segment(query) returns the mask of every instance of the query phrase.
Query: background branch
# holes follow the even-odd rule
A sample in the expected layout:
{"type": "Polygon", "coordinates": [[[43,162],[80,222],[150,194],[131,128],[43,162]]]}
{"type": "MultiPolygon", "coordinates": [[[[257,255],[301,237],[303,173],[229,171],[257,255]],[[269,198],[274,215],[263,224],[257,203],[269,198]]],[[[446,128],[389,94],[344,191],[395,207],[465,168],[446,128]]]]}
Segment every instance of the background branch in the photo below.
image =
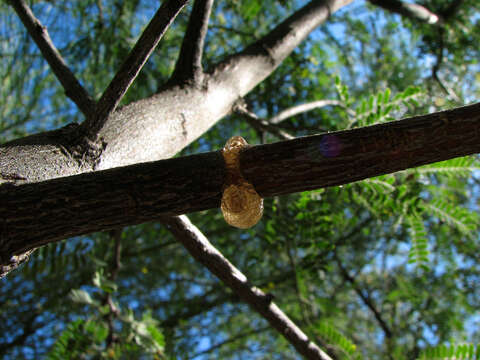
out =
{"type": "Polygon", "coordinates": [[[377,6],[381,7],[391,12],[401,14],[399,15],[405,16],[412,19],[417,20],[431,24],[440,25],[444,23],[444,21],[442,17],[423,6],[416,4],[409,3],[397,0],[368,0],[373,4],[377,6]]]}
{"type": "Polygon", "coordinates": [[[65,94],[74,102],[82,113],[88,118],[94,113],[95,106],[95,102],[81,85],[60,54],[54,45],[45,26],[36,18],[31,10],[24,0],[9,0],[10,5],[12,6],[29,33],[37,45],[45,59],[65,90],[65,94]]]}
{"type": "Polygon", "coordinates": [[[237,114],[244,118],[251,126],[260,131],[265,131],[270,133],[276,136],[281,139],[285,140],[289,140],[294,138],[294,137],[276,126],[271,124],[267,121],[258,117],[256,114],[248,110],[246,103],[237,103],[234,107],[233,111],[237,114]]]}
{"type": "MultiPolygon", "coordinates": [[[[57,240],[93,232],[152,221],[162,215],[170,216],[219,207],[225,174],[223,156],[218,151],[140,164],[15,186],[8,183],[0,186],[0,264],[12,267],[18,253],[20,258],[24,252],[57,240]]],[[[480,153],[480,103],[472,105],[394,122],[389,122],[367,127],[306,137],[264,145],[253,146],[240,153],[241,170],[245,178],[252,183],[259,194],[266,197],[349,183],[367,178],[465,155],[480,153]]]]}
{"type": "Polygon", "coordinates": [[[383,318],[380,312],[377,308],[373,300],[369,295],[364,293],[358,285],[355,280],[348,272],[342,264],[339,258],[336,255],[336,261],[344,279],[348,281],[352,286],[354,290],[361,299],[364,304],[368,307],[373,314],[378,323],[382,329],[384,333],[386,338],[389,339],[394,335],[392,331],[383,318]]]}
{"type": "Polygon", "coordinates": [[[126,92],[137,76],[141,69],[168,28],[181,10],[189,0],[166,0],[159,8],[122,65],[99,100],[96,108],[95,115],[86,120],[86,125],[88,134],[91,139],[94,139],[99,131],[104,125],[108,117],[117,107],[126,92]]]}
{"type": "Polygon", "coordinates": [[[197,84],[202,80],[203,71],[202,66],[202,57],[205,37],[207,33],[208,26],[213,0],[195,0],[185,35],[183,39],[182,45],[175,68],[170,81],[176,83],[191,81],[197,84]]]}
{"type": "Polygon", "coordinates": [[[435,82],[439,85],[443,92],[447,95],[454,101],[458,103],[462,102],[461,100],[453,90],[452,88],[447,86],[440,78],[438,74],[443,62],[444,58],[444,49],[445,51],[444,43],[445,29],[440,29],[438,33],[439,44],[437,50],[436,62],[432,68],[432,77],[435,82]]]}
{"type": "Polygon", "coordinates": [[[320,108],[328,106],[339,106],[346,109],[350,116],[355,116],[355,113],[351,110],[347,109],[341,101],[335,100],[320,100],[298,105],[287,109],[282,111],[278,114],[269,120],[270,123],[277,124],[285,120],[298,114],[314,110],[320,108]]]}
{"type": "Polygon", "coordinates": [[[191,255],[199,262],[206,267],[229,287],[242,299],[246,302],[263,317],[281,334],[294,346],[297,351],[308,359],[319,359],[326,360],[331,358],[319,348],[271,301],[271,297],[249,283],[246,277],[226,259],[190,221],[185,215],[164,220],[169,229],[179,242],[181,242],[191,255]]]}

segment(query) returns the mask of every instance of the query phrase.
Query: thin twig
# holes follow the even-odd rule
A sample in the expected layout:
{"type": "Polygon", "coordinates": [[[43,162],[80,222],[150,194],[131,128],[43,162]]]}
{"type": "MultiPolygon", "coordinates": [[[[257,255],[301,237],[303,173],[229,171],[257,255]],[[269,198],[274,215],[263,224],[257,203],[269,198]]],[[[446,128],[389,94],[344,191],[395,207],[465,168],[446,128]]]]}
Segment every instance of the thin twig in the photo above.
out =
{"type": "Polygon", "coordinates": [[[69,68],[59,52],[54,45],[45,26],[36,18],[31,10],[24,0],[10,0],[9,2],[17,14],[31,36],[35,42],[54,73],[62,85],[67,96],[76,104],[79,109],[87,118],[94,113],[95,106],[95,102],[79,82],[73,73],[69,68]]]}
{"type": "Polygon", "coordinates": [[[420,5],[416,4],[409,3],[398,0],[368,0],[373,4],[377,6],[381,7],[391,12],[400,14],[401,15],[430,24],[441,25],[444,23],[444,19],[438,14],[434,13],[425,7],[420,5]]]}
{"type": "Polygon", "coordinates": [[[461,103],[461,100],[453,90],[452,88],[445,85],[438,75],[438,73],[443,63],[445,46],[444,41],[445,31],[442,27],[438,33],[439,43],[437,50],[436,62],[432,68],[432,77],[434,81],[438,84],[444,93],[456,102],[461,103]]]}
{"type": "Polygon", "coordinates": [[[238,101],[233,108],[233,111],[237,114],[243,117],[251,126],[260,131],[265,131],[270,133],[276,136],[281,139],[286,140],[294,139],[294,136],[293,136],[281,129],[276,126],[271,124],[267,121],[258,117],[257,115],[252,112],[248,110],[247,105],[242,101],[238,101]]]}
{"type": "Polygon", "coordinates": [[[319,100],[294,106],[283,111],[278,114],[270,119],[269,122],[273,124],[277,124],[285,120],[298,114],[314,110],[320,108],[328,106],[338,106],[343,108],[347,111],[350,116],[355,116],[355,113],[347,108],[345,106],[341,101],[335,100],[319,100]]]}
{"type": "Polygon", "coordinates": [[[246,337],[264,332],[270,329],[270,327],[266,326],[268,327],[263,327],[239,333],[224,340],[215,344],[210,347],[206,349],[196,353],[192,356],[187,359],[192,360],[202,355],[208,354],[217,349],[218,349],[227,344],[234,343],[246,337]]]}
{"type": "Polygon", "coordinates": [[[189,252],[194,258],[206,267],[229,287],[242,299],[246,302],[261,315],[295,347],[297,351],[308,359],[320,359],[325,360],[332,359],[315,344],[280,310],[276,304],[272,302],[271,297],[249,283],[245,275],[243,274],[228,261],[189,220],[186,216],[182,216],[170,218],[164,220],[169,229],[176,238],[189,252]]]}
{"type": "Polygon", "coordinates": [[[205,37],[207,33],[208,24],[213,3],[213,0],[195,0],[185,35],[183,39],[182,45],[175,68],[170,81],[175,83],[191,81],[195,83],[200,83],[203,74],[202,63],[202,57],[205,37]]]}
{"type": "Polygon", "coordinates": [[[448,20],[454,17],[457,13],[463,4],[465,0],[451,0],[450,3],[441,13],[445,20],[448,20]]]}
{"type": "Polygon", "coordinates": [[[335,256],[337,264],[338,265],[344,279],[350,283],[357,294],[362,300],[362,301],[372,312],[375,318],[384,332],[386,338],[388,339],[392,338],[393,334],[392,330],[389,327],[374,303],[373,299],[369,295],[364,293],[359,287],[355,280],[342,265],[340,259],[336,256],[335,256]]]}
{"type": "Polygon", "coordinates": [[[126,92],[137,76],[158,43],[170,25],[189,0],[167,0],[162,4],[144,31],[119,70],[114,77],[98,102],[95,115],[89,118],[86,124],[88,134],[91,139],[95,139],[98,132],[104,125],[108,117],[117,107],[126,92]]]}
{"type": "MultiPolygon", "coordinates": [[[[109,273],[108,278],[110,281],[115,282],[116,279],[121,266],[121,242],[122,228],[118,228],[110,231],[109,235],[111,239],[114,243],[114,251],[109,273]]],[[[109,307],[109,312],[106,317],[108,326],[108,333],[106,341],[106,347],[111,348],[114,344],[116,340],[116,336],[115,332],[114,323],[115,318],[119,316],[120,311],[113,301],[112,294],[106,291],[104,301],[109,307]]]]}

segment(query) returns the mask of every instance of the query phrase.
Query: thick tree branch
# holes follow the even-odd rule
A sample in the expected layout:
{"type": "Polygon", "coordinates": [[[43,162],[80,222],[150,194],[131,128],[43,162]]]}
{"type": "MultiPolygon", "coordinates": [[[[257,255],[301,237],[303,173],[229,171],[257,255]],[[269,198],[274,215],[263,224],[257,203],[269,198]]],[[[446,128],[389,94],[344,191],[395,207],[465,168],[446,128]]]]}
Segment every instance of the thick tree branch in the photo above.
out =
{"type": "Polygon", "coordinates": [[[259,289],[249,283],[247,278],[225,258],[191,222],[183,214],[183,216],[166,219],[165,222],[174,236],[181,242],[191,255],[234,291],[239,297],[247,303],[262,316],[281,334],[293,345],[298,352],[308,359],[321,359],[326,360],[331,358],[314,344],[272,301],[270,297],[259,289]]]}
{"type": "Polygon", "coordinates": [[[239,53],[232,56],[215,68],[212,78],[219,86],[226,86],[238,96],[242,97],[272,72],[311,32],[328,18],[334,12],[350,3],[353,0],[313,0],[307,4],[281,23],[265,36],[239,53]]]}
{"type": "Polygon", "coordinates": [[[174,71],[170,80],[173,83],[180,83],[192,81],[194,84],[200,84],[203,73],[202,62],[202,57],[205,37],[207,33],[208,26],[213,0],[195,0],[188,25],[182,44],[180,52],[174,71]]]}
{"type": "Polygon", "coordinates": [[[83,132],[76,130],[65,132],[60,131],[37,134],[11,142],[0,147],[0,178],[10,182],[36,182],[57,177],[73,175],[88,171],[106,169],[148,161],[169,158],[175,154],[200,136],[224,116],[230,113],[235,102],[267,77],[296,46],[317,26],[327,19],[329,15],[352,0],[316,0],[302,8],[278,26],[258,42],[216,66],[211,73],[205,76],[204,87],[186,85],[182,87],[168,86],[154,96],[134,102],[112,113],[96,135],[101,142],[82,144],[72,146],[71,138],[83,138],[83,132]]]}
{"type": "MultiPolygon", "coordinates": [[[[0,265],[13,266],[17,261],[16,256],[47,243],[78,235],[151,221],[161,216],[170,216],[219,207],[225,174],[223,158],[220,152],[210,152],[196,155],[128,166],[35,183],[15,186],[8,183],[0,186],[0,265]]],[[[367,178],[456,157],[480,153],[480,103],[455,109],[367,127],[300,138],[266,145],[252,146],[240,154],[241,169],[245,178],[250,181],[261,196],[266,197],[349,183],[367,178]]]]}
{"type": "Polygon", "coordinates": [[[408,3],[403,1],[397,0],[368,0],[373,4],[377,6],[381,7],[391,12],[401,14],[399,15],[405,16],[412,19],[421,21],[430,24],[440,25],[444,23],[444,19],[439,15],[432,12],[428,9],[423,6],[416,4],[408,3]]]}
{"type": "Polygon", "coordinates": [[[14,9],[29,33],[34,40],[41,52],[65,90],[66,95],[76,104],[79,109],[87,118],[93,114],[95,107],[95,102],[81,85],[60,54],[54,45],[45,26],[40,23],[24,0],[9,0],[9,2],[14,9]]]}
{"type": "Polygon", "coordinates": [[[90,117],[86,122],[87,131],[90,138],[94,139],[110,115],[117,107],[126,92],[137,76],[143,66],[170,25],[189,0],[165,0],[150,22],[129,54],[127,58],[106,89],[98,102],[94,116],[90,117]]]}

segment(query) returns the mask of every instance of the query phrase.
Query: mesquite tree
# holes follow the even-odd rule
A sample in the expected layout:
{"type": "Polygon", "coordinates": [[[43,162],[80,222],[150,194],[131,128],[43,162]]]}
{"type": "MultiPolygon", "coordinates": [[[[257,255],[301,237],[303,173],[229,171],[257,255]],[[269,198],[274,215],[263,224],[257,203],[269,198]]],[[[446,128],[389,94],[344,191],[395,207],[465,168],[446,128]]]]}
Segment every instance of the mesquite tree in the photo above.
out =
{"type": "MultiPolygon", "coordinates": [[[[82,289],[70,293],[74,301],[95,308],[104,316],[104,326],[85,331],[86,321],[67,328],[62,336],[78,340],[83,332],[97,334],[93,340],[112,356],[145,352],[183,354],[174,348],[178,321],[239,299],[251,306],[301,354],[310,360],[360,356],[360,352],[338,331],[348,332],[342,318],[335,327],[326,306],[308,300],[322,283],[307,284],[313,272],[335,267],[331,284],[339,279],[355,291],[383,334],[385,352],[393,356],[418,356],[421,341],[417,339],[403,350],[401,336],[395,343],[397,325],[392,304],[394,296],[391,289],[379,300],[360,284],[364,281],[357,274],[367,263],[349,265],[345,245],[378,220],[376,237],[390,229],[402,240],[409,237],[409,257],[423,277],[430,270],[426,224],[440,220],[459,232],[458,238],[471,240],[478,221],[466,199],[454,198],[455,205],[448,204],[446,188],[441,191],[428,186],[442,182],[438,174],[455,172],[461,175],[476,168],[475,159],[457,160],[416,170],[407,169],[480,152],[480,104],[459,107],[475,93],[463,93],[470,81],[456,83],[442,78],[442,69],[458,76],[470,73],[469,60],[479,54],[469,30],[475,24],[469,13],[477,6],[473,1],[443,2],[432,7],[398,1],[374,1],[356,6],[351,0],[312,1],[302,6],[292,2],[265,5],[256,1],[213,5],[213,0],[195,0],[188,9],[188,18],[181,13],[188,0],[164,0],[134,43],[122,51],[118,41],[115,72],[109,81],[98,69],[111,39],[139,26],[122,18],[123,12],[140,15],[145,13],[138,1],[108,4],[93,1],[78,7],[78,30],[97,34],[103,41],[101,46],[83,43],[97,53],[85,55],[75,66],[75,56],[64,57],[54,44],[61,42],[81,43],[65,34],[51,40],[47,27],[36,17],[35,10],[61,12],[54,4],[39,4],[31,9],[24,0],[10,0],[4,10],[10,16],[14,10],[69,100],[78,113],[41,131],[11,139],[22,120],[2,124],[7,141],[0,148],[0,262],[3,276],[31,258],[24,271],[37,279],[39,264],[55,263],[57,257],[84,259],[78,240],[54,243],[74,236],[87,235],[86,239],[110,238],[113,248],[95,243],[90,255],[96,260],[69,285],[61,287],[64,294],[88,282],[94,272],[94,284],[102,293],[97,303],[82,289]],[[130,281],[121,260],[135,255],[125,248],[139,239],[121,228],[148,222],[164,224],[150,235],[149,225],[141,227],[145,237],[160,236],[166,230],[234,293],[216,285],[212,301],[188,303],[187,298],[195,294],[193,288],[182,291],[186,312],[159,315],[167,340],[167,349],[151,315],[144,315],[140,323],[150,330],[143,334],[114,298],[117,289],[130,281]],[[275,143],[250,147],[240,153],[239,170],[260,196],[269,199],[264,220],[249,237],[238,232],[233,236],[267,241],[270,245],[256,245],[244,250],[245,260],[225,250],[238,267],[256,252],[277,251],[273,238],[284,238],[287,272],[273,277],[259,274],[283,267],[271,259],[254,274],[258,287],[228,261],[183,214],[218,208],[228,173],[218,146],[237,131],[249,133],[261,142],[281,139],[275,143]],[[425,72],[426,65],[404,65],[393,54],[405,44],[388,44],[385,39],[396,34],[421,36],[421,51],[435,59],[424,90],[412,74],[425,72]],[[276,304],[276,297],[284,292],[271,285],[285,278],[294,279],[297,326],[276,304]],[[279,104],[301,97],[313,85],[330,89],[312,93],[312,101],[280,111],[279,104]],[[204,133],[223,119],[237,119],[241,125],[226,124],[212,142],[204,133]],[[283,200],[277,196],[363,181],[351,185],[342,193],[335,187],[283,200]],[[367,34],[376,40],[379,48],[371,53],[366,42],[348,45],[349,37],[367,38],[367,34]],[[380,25],[367,17],[357,20],[351,11],[381,14],[380,25]],[[286,99],[271,95],[283,81],[292,95],[286,99]],[[282,220],[293,216],[297,223],[289,241],[291,229],[282,229],[282,220]],[[334,44],[337,52],[323,53],[315,41],[334,44]],[[331,18],[333,22],[305,45],[305,39],[331,18]],[[95,84],[88,84],[79,69],[94,73],[95,84]],[[83,30],[82,19],[93,16],[97,21],[83,30]],[[318,61],[337,61],[338,70],[332,70],[318,61]],[[168,50],[178,48],[178,56],[171,62],[168,50]],[[385,79],[385,72],[399,77],[395,83],[385,79]],[[341,197],[354,204],[341,210],[341,197]],[[159,73],[156,63],[172,62],[159,73]],[[439,112],[433,105],[448,105],[451,109],[439,112]],[[281,65],[290,62],[289,73],[282,74],[281,65]],[[377,25],[392,34],[375,34],[377,25]],[[288,87],[288,79],[295,74],[299,80],[288,87]],[[182,150],[192,155],[171,158],[182,150]],[[137,348],[126,347],[133,336],[137,348]],[[88,235],[97,231],[110,231],[101,235],[88,235]],[[311,231],[312,238],[307,241],[304,232],[311,231]],[[243,26],[237,19],[253,22],[243,26]],[[53,250],[47,257],[44,245],[53,250]],[[163,35],[168,47],[161,47],[163,35]],[[269,76],[280,72],[278,80],[269,76]],[[317,110],[317,118],[307,115],[317,110]],[[157,59],[147,62],[154,52],[157,59]],[[209,28],[212,9],[215,16],[209,28]],[[232,40],[223,39],[231,32],[232,40]]],[[[0,351],[5,353],[22,344],[42,326],[28,326],[17,336],[7,337],[0,351]]],[[[368,254],[371,250],[359,240],[354,253],[368,254]]],[[[145,310],[159,309],[161,303],[150,300],[143,305],[145,310]]],[[[60,338],[50,355],[64,354],[60,338]]],[[[53,108],[57,100],[34,99],[53,108]]],[[[444,228],[434,235],[439,239],[450,236],[444,228]]],[[[221,222],[219,215],[210,213],[210,223],[221,222]]],[[[460,193],[465,185],[448,183],[460,193]]],[[[35,88],[35,79],[27,80],[28,88],[35,88]]],[[[192,270],[171,268],[172,273],[192,270]]],[[[41,314],[33,312],[30,323],[41,314]]],[[[287,306],[292,300],[279,298],[287,306]]]]}

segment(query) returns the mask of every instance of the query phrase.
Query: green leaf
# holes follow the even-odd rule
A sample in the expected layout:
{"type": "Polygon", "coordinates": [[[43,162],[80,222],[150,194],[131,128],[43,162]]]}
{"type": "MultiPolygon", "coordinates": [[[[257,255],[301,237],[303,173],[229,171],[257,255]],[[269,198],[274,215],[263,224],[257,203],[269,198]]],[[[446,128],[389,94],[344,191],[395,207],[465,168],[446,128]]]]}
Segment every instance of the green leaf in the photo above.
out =
{"type": "Polygon", "coordinates": [[[72,289],[70,292],[69,296],[72,301],[76,303],[82,304],[93,305],[98,306],[98,302],[93,299],[92,298],[89,293],[83,290],[79,289],[72,289]]]}

